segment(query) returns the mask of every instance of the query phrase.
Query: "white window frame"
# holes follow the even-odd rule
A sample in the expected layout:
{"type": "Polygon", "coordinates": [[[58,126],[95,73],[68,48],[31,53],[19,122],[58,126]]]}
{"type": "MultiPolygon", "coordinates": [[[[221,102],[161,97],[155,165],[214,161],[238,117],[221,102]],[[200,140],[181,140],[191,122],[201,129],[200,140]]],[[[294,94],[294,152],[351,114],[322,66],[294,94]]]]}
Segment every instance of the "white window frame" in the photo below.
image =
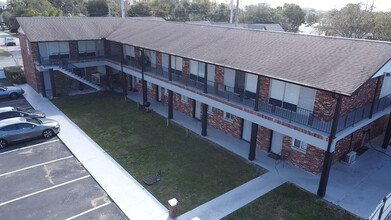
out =
{"type": "Polygon", "coordinates": [[[147,88],[152,89],[152,83],[148,81],[147,82],[147,88]]]}
{"type": "Polygon", "coordinates": [[[207,110],[208,114],[209,114],[213,115],[214,113],[214,107],[210,105],[209,104],[207,110]]]}
{"type": "Polygon", "coordinates": [[[26,38],[26,44],[28,55],[30,55],[30,50],[28,40],[26,38]]]}
{"type": "Polygon", "coordinates": [[[234,115],[228,112],[225,112],[224,110],[224,120],[228,121],[229,122],[233,122],[234,120],[233,115],[234,117],[234,115]]]}
{"type": "Polygon", "coordinates": [[[292,139],[292,146],[291,144],[292,149],[294,149],[304,153],[306,153],[307,148],[308,144],[300,140],[293,138],[292,139]]]}
{"type": "Polygon", "coordinates": [[[181,95],[181,102],[187,104],[188,104],[188,97],[183,95],[181,95]]]}
{"type": "Polygon", "coordinates": [[[138,79],[136,80],[138,84],[142,84],[142,80],[143,79],[136,77],[138,79]]]}
{"type": "Polygon", "coordinates": [[[164,95],[168,97],[168,89],[166,88],[164,88],[164,95]]]}

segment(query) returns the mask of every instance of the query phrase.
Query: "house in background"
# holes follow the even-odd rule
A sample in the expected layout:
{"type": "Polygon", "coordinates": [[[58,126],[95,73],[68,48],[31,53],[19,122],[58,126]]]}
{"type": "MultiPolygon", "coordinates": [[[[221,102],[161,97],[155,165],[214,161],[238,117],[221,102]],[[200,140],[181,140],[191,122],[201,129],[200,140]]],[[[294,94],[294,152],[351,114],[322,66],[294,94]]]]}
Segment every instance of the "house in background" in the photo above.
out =
{"type": "Polygon", "coordinates": [[[268,31],[285,32],[283,28],[282,28],[280,24],[250,24],[240,23],[236,25],[234,23],[222,22],[201,21],[200,21],[190,21],[185,23],[190,24],[204,25],[217,26],[223,27],[236,28],[249,29],[263,31],[268,31]]]}
{"type": "Polygon", "coordinates": [[[174,109],[190,117],[198,119],[202,122],[202,135],[207,135],[207,127],[211,126],[234,137],[248,142],[249,161],[256,158],[256,148],[269,152],[273,156],[314,174],[322,174],[318,192],[321,197],[325,195],[330,166],[342,160],[352,161],[355,152],[367,141],[385,132],[383,148],[387,148],[391,135],[391,61],[391,44],[386,42],[303,35],[279,32],[255,31],[242,29],[130,18],[50,18],[31,17],[17,19],[20,25],[19,35],[27,83],[44,96],[53,97],[66,94],[69,89],[93,89],[98,90],[120,88],[124,94],[137,91],[142,94],[144,104],[150,98],[167,105],[167,118],[172,119],[174,109]]]}

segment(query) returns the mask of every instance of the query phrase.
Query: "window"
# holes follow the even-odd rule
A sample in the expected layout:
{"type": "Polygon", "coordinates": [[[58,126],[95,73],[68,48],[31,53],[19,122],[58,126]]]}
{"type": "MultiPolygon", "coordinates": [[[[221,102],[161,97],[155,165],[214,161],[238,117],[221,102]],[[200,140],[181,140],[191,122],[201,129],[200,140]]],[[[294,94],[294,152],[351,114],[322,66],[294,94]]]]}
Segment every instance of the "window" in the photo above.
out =
{"type": "Polygon", "coordinates": [[[141,84],[141,78],[137,78],[137,83],[140,84],[141,84]]]}
{"type": "Polygon", "coordinates": [[[147,88],[153,89],[152,88],[152,83],[151,82],[147,82],[147,88]]]}
{"type": "Polygon", "coordinates": [[[166,87],[164,90],[164,95],[167,96],[168,96],[168,89],[166,87]]]}
{"type": "Polygon", "coordinates": [[[188,102],[188,97],[183,95],[181,95],[181,99],[182,103],[183,103],[187,104],[188,102]]]}
{"type": "Polygon", "coordinates": [[[26,38],[26,44],[28,55],[30,55],[30,52],[28,40],[26,38]]]}
{"type": "Polygon", "coordinates": [[[293,139],[292,144],[292,148],[303,152],[306,152],[307,146],[307,144],[297,139],[293,139]]]}
{"type": "Polygon", "coordinates": [[[151,67],[156,68],[156,52],[154,51],[148,50],[144,50],[144,53],[145,55],[149,61],[149,63],[151,67]]]}
{"type": "Polygon", "coordinates": [[[78,46],[79,56],[84,57],[95,56],[99,55],[103,55],[103,43],[100,41],[78,41],[78,46]]]}
{"type": "Polygon", "coordinates": [[[231,88],[231,91],[234,87],[235,83],[235,70],[227,68],[225,68],[224,71],[224,85],[231,88]]]}
{"type": "Polygon", "coordinates": [[[207,112],[210,114],[214,114],[214,107],[213,107],[209,105],[208,104],[207,112]]]}
{"type": "Polygon", "coordinates": [[[207,84],[213,86],[214,86],[215,76],[215,66],[210,64],[208,64],[207,67],[208,74],[207,79],[207,84]]]}
{"type": "Polygon", "coordinates": [[[190,62],[190,78],[195,80],[203,82],[205,77],[205,63],[200,62],[192,60],[190,62]]]}
{"type": "Polygon", "coordinates": [[[269,103],[273,105],[281,107],[289,110],[296,111],[299,99],[300,90],[300,86],[294,84],[282,82],[282,81],[272,79],[271,81],[270,90],[270,96],[269,103]]]}
{"type": "Polygon", "coordinates": [[[181,75],[182,73],[182,59],[181,57],[171,56],[171,68],[176,74],[181,75]]]}
{"type": "Polygon", "coordinates": [[[69,58],[69,43],[67,42],[48,42],[46,43],[39,43],[39,49],[40,55],[42,60],[68,58],[69,58]]]}
{"type": "Polygon", "coordinates": [[[130,60],[135,60],[135,48],[133,46],[125,45],[123,47],[123,51],[125,59],[130,60]]]}
{"type": "Polygon", "coordinates": [[[233,122],[233,115],[232,114],[228,112],[224,112],[224,119],[228,121],[233,122]]]}

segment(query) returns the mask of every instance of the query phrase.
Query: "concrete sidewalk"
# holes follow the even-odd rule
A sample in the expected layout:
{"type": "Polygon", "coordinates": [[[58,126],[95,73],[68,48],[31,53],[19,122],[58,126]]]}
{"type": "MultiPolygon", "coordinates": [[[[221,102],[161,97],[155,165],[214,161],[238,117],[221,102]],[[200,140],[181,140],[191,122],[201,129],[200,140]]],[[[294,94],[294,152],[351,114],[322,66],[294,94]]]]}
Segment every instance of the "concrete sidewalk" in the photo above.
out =
{"type": "Polygon", "coordinates": [[[255,200],[265,194],[281,185],[286,182],[285,180],[271,172],[269,172],[248,182],[218,197],[182,215],[177,218],[179,220],[185,220],[192,219],[196,217],[203,219],[220,219],[230,214],[240,208],[255,200]]]}
{"type": "Polygon", "coordinates": [[[28,85],[26,84],[20,86],[25,90],[24,96],[33,107],[42,111],[50,118],[57,120],[61,126],[61,131],[58,136],[89,172],[125,214],[131,219],[168,219],[168,210],[157,200],[123,168],[104,151],[75,124],[47,99],[42,97],[28,85]]]}

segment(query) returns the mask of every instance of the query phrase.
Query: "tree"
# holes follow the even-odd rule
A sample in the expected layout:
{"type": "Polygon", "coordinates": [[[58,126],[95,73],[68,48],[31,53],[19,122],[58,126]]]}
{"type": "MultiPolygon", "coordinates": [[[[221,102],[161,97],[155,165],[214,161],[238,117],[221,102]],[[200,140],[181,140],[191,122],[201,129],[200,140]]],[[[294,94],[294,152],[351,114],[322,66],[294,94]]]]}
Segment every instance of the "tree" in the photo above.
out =
{"type": "Polygon", "coordinates": [[[371,33],[375,24],[374,22],[373,7],[368,7],[367,5],[364,9],[362,4],[349,4],[340,10],[334,10],[330,12],[323,18],[318,30],[327,30],[329,34],[333,34],[338,35],[343,37],[354,38],[361,38],[365,37],[369,33],[371,33]]]}
{"type": "Polygon", "coordinates": [[[211,16],[211,20],[217,22],[228,22],[230,19],[230,11],[227,5],[223,3],[222,3],[219,5],[212,11],[211,16]]]}
{"type": "Polygon", "coordinates": [[[187,13],[185,7],[181,4],[179,4],[175,7],[174,12],[174,20],[179,21],[184,21],[188,20],[188,18],[187,13]]]}
{"type": "Polygon", "coordinates": [[[304,23],[305,19],[305,12],[298,5],[294,4],[284,4],[283,8],[282,9],[283,19],[284,19],[282,23],[284,28],[289,32],[297,32],[299,28],[300,25],[304,23]]]}
{"type": "Polygon", "coordinates": [[[85,5],[83,0],[49,0],[53,7],[60,9],[65,14],[77,15],[86,13],[85,5]]]}
{"type": "Polygon", "coordinates": [[[245,23],[263,23],[267,24],[272,23],[278,23],[280,19],[279,18],[276,13],[276,9],[271,8],[269,4],[264,3],[260,3],[257,5],[250,5],[245,7],[244,12],[240,19],[242,21],[245,23]]]}
{"type": "Polygon", "coordinates": [[[373,29],[373,35],[374,39],[386,41],[391,41],[391,12],[378,12],[374,14],[374,20],[375,25],[373,29]]]}
{"type": "Polygon", "coordinates": [[[318,15],[317,15],[315,10],[312,9],[312,10],[307,11],[305,18],[306,25],[309,26],[313,25],[314,24],[318,21],[318,15]]]}
{"type": "Polygon", "coordinates": [[[107,16],[108,14],[108,5],[106,1],[104,0],[91,0],[86,3],[86,8],[89,16],[94,17],[98,17],[107,16]]]}
{"type": "Polygon", "coordinates": [[[128,11],[128,16],[133,17],[147,17],[152,15],[151,13],[151,9],[150,5],[146,2],[137,2],[136,4],[132,5],[128,11]]]}

